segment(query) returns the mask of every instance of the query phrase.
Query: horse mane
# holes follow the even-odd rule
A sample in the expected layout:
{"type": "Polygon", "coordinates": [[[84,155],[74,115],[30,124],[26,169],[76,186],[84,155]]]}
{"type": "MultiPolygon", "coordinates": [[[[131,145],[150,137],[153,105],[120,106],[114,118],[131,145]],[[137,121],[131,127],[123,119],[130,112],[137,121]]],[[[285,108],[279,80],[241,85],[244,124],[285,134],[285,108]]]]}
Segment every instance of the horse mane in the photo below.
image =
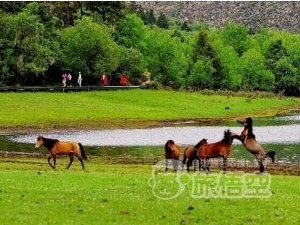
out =
{"type": "Polygon", "coordinates": [[[203,138],[202,140],[197,143],[194,147],[194,149],[198,149],[203,143],[207,143],[207,139],[203,138]]]}
{"type": "Polygon", "coordinates": [[[253,125],[252,118],[250,117],[246,119],[246,121],[247,125],[246,125],[248,129],[247,137],[250,138],[254,138],[255,140],[255,136],[253,132],[253,125]]]}
{"type": "Polygon", "coordinates": [[[228,129],[224,131],[224,136],[222,140],[222,142],[231,142],[233,139],[230,134],[231,134],[231,131],[228,129]]]}
{"type": "Polygon", "coordinates": [[[48,149],[50,149],[58,142],[60,141],[57,139],[53,139],[47,138],[40,136],[39,135],[38,139],[43,139],[44,144],[43,145],[48,149]]]}

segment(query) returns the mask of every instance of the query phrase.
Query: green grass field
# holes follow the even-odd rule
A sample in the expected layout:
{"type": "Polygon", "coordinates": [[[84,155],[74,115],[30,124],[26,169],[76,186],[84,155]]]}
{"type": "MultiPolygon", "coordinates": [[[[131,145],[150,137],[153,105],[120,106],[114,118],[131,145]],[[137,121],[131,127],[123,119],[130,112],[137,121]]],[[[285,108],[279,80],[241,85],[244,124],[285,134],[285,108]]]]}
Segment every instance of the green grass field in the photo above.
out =
{"type": "Polygon", "coordinates": [[[38,128],[42,129],[49,128],[70,128],[74,127],[89,128],[134,127],[141,127],[150,125],[154,125],[162,121],[175,120],[183,120],[198,119],[203,120],[226,119],[233,119],[248,116],[271,116],[290,108],[299,108],[300,102],[298,98],[280,98],[273,96],[256,95],[234,96],[228,95],[204,94],[196,93],[155,90],[127,90],[125,91],[104,91],[57,93],[41,92],[29,93],[31,92],[19,93],[0,93],[0,105],[5,107],[0,107],[0,128],[4,129],[9,128],[38,128]]]}
{"type": "MultiPolygon", "coordinates": [[[[240,177],[233,175],[221,176],[218,169],[213,171],[212,176],[194,175],[194,173],[184,174],[168,172],[154,172],[151,164],[111,164],[104,161],[97,148],[86,148],[87,152],[91,150],[90,160],[85,162],[87,170],[83,171],[77,159],[68,171],[64,169],[68,162],[66,158],[57,159],[57,170],[52,170],[47,163],[45,158],[0,155],[0,224],[53,224],[57,225],[64,224],[133,224],[181,225],[188,224],[224,224],[233,225],[256,224],[299,224],[300,181],[298,176],[282,175],[266,175],[260,176],[249,173],[251,180],[247,183],[239,182],[240,177]],[[266,181],[270,186],[267,190],[271,196],[264,198],[258,198],[259,192],[237,198],[220,198],[229,192],[223,187],[228,181],[240,188],[243,183],[247,188],[252,182],[266,191],[266,181]],[[204,183],[207,190],[218,191],[213,195],[206,199],[200,194],[204,183]],[[211,189],[217,185],[222,189],[211,189]],[[215,177],[220,177],[217,184],[215,177]]],[[[256,117],[271,116],[287,110],[299,108],[300,102],[298,98],[279,98],[274,96],[252,95],[239,96],[192,93],[184,92],[141,90],[124,91],[81,92],[59,93],[0,93],[0,130],[5,133],[24,131],[28,132],[32,129],[49,129],[58,128],[63,129],[143,127],[157,124],[162,121],[200,119],[198,120],[233,119],[248,116],[256,117]]],[[[16,145],[0,138],[0,151],[34,151],[32,144],[16,145]]],[[[146,156],[134,149],[127,149],[127,153],[136,156],[146,156]]],[[[161,146],[152,146],[153,155],[161,150],[161,146]]],[[[238,191],[234,196],[241,196],[238,191]]],[[[41,152],[46,153],[45,148],[41,152]]],[[[141,146],[142,151],[146,148],[141,146]]]]}
{"type": "MultiPolygon", "coordinates": [[[[271,175],[269,191],[271,196],[263,198],[245,196],[241,198],[220,198],[216,193],[216,197],[204,198],[199,190],[193,187],[193,179],[200,184],[199,178],[203,178],[203,174],[194,176],[193,173],[185,174],[176,180],[177,175],[171,172],[152,174],[152,165],[107,165],[95,158],[86,163],[86,171],[82,171],[78,161],[75,161],[69,171],[64,170],[67,160],[59,160],[57,170],[50,169],[45,159],[27,159],[20,162],[0,162],[0,204],[1,212],[0,223],[5,225],[24,224],[135,224],[224,224],[232,225],[239,224],[299,224],[300,181],[298,177],[271,175]],[[165,189],[172,193],[166,196],[159,192],[165,189]]],[[[213,180],[204,177],[207,187],[214,186],[213,180]]],[[[261,176],[256,175],[252,176],[261,180],[267,175],[261,176]]],[[[212,175],[220,176],[217,170],[212,175]]],[[[222,174],[221,182],[227,179],[222,174]]],[[[227,192],[222,188],[222,193],[227,192]]]]}

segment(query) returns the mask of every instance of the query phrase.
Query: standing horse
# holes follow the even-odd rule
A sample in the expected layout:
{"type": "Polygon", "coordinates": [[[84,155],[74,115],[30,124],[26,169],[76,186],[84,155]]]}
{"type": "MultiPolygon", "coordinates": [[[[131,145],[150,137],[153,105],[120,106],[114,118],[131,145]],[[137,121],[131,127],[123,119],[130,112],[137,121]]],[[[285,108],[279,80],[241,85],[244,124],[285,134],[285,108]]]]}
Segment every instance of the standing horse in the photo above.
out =
{"type": "Polygon", "coordinates": [[[47,148],[50,153],[50,154],[47,159],[50,166],[54,169],[55,169],[56,165],[56,156],[59,155],[69,155],[70,161],[66,169],[69,169],[73,161],[73,157],[74,155],[78,158],[81,163],[83,170],[84,168],[83,158],[85,161],[87,158],[84,151],[82,144],[80,143],[68,141],[63,142],[56,139],[52,139],[43,137],[38,135],[37,140],[35,145],[35,149],[37,149],[43,145],[47,148]],[[50,159],[53,158],[54,165],[51,164],[50,159]]]}
{"type": "Polygon", "coordinates": [[[223,172],[226,173],[227,161],[227,159],[230,153],[232,143],[234,138],[235,138],[236,134],[232,132],[229,129],[224,131],[224,138],[220,141],[213,143],[207,144],[203,144],[197,151],[197,155],[201,162],[201,167],[203,168],[206,173],[210,173],[208,162],[209,158],[215,158],[222,157],[223,159],[223,172]]]}
{"type": "Polygon", "coordinates": [[[180,150],[178,146],[177,146],[173,140],[168,140],[165,144],[165,156],[166,172],[168,169],[168,159],[171,159],[172,161],[174,171],[177,171],[178,167],[178,162],[180,154],[180,150]]]}
{"type": "MultiPolygon", "coordinates": [[[[185,163],[187,166],[187,170],[189,173],[189,168],[194,160],[198,160],[197,154],[197,150],[204,144],[207,144],[207,139],[203,138],[202,140],[198,142],[195,146],[189,146],[185,148],[184,153],[183,164],[182,166],[183,168],[185,163]]],[[[196,168],[194,165],[194,173],[196,169],[196,168]]],[[[200,166],[200,163],[199,164],[200,166]]]]}
{"type": "Polygon", "coordinates": [[[264,168],[263,161],[268,155],[271,159],[273,164],[275,161],[275,151],[269,151],[266,153],[262,146],[256,141],[255,136],[253,133],[253,123],[252,118],[248,117],[250,118],[241,119],[236,121],[244,126],[244,130],[242,131],[240,135],[237,135],[237,139],[241,141],[245,148],[256,157],[258,164],[259,168],[259,172],[262,173],[264,172],[264,168]]]}

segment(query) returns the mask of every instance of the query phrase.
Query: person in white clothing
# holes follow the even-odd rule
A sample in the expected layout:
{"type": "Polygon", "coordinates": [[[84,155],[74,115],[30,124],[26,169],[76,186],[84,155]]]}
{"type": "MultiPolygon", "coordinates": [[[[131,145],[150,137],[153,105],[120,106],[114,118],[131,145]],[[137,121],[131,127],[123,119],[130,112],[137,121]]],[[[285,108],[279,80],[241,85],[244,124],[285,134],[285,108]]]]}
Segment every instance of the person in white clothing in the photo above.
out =
{"type": "Polygon", "coordinates": [[[80,88],[82,85],[82,76],[80,71],[79,74],[77,81],[80,88]]]}

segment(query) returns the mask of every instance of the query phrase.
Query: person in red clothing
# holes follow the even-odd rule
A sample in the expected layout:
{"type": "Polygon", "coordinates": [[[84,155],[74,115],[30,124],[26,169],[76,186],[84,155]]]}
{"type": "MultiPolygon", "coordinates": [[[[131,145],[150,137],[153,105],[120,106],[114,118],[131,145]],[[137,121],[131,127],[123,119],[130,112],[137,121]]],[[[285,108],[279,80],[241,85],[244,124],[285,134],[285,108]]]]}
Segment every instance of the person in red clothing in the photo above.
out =
{"type": "Polygon", "coordinates": [[[108,76],[104,73],[101,75],[100,76],[100,81],[103,86],[107,86],[109,82],[108,80],[108,76]]]}
{"type": "Polygon", "coordinates": [[[127,77],[124,73],[122,73],[120,79],[120,85],[125,86],[123,85],[127,85],[128,82],[127,77]]]}

